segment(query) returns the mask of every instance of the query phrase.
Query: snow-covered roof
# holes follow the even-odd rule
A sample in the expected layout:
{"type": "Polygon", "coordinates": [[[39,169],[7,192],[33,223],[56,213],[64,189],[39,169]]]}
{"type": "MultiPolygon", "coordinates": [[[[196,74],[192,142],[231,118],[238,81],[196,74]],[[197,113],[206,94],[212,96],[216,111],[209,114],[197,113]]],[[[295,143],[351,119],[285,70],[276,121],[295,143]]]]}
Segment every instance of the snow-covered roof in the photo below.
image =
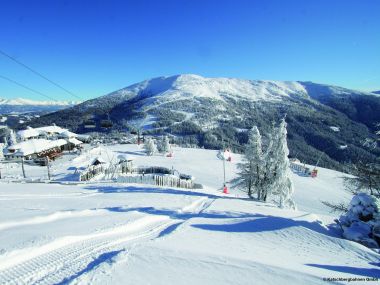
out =
{"type": "Polygon", "coordinates": [[[83,139],[86,140],[91,138],[91,136],[90,135],[82,134],[78,134],[75,136],[79,139],[83,139]]]}
{"type": "Polygon", "coordinates": [[[117,157],[119,161],[132,161],[133,159],[133,158],[128,156],[124,154],[119,154],[117,157]]]}
{"type": "Polygon", "coordinates": [[[13,145],[7,148],[6,152],[4,154],[6,155],[25,156],[44,151],[67,144],[66,140],[62,139],[57,140],[35,139],[34,139],[22,142],[13,145]]]}
{"type": "Polygon", "coordinates": [[[69,142],[75,145],[79,145],[84,143],[83,142],[75,138],[69,138],[68,141],[69,142]]]}
{"type": "Polygon", "coordinates": [[[17,132],[17,135],[22,139],[24,139],[34,137],[38,137],[40,134],[37,130],[29,127],[25,130],[22,130],[17,132]]]}
{"type": "Polygon", "coordinates": [[[330,126],[330,129],[334,131],[335,132],[339,132],[340,130],[340,128],[335,126],[330,126]]]}
{"type": "Polygon", "coordinates": [[[51,125],[53,126],[48,126],[36,128],[34,129],[37,130],[39,132],[51,133],[55,133],[59,134],[64,132],[68,130],[55,125],[51,125]]]}
{"type": "Polygon", "coordinates": [[[101,163],[99,164],[104,164],[108,163],[101,157],[99,156],[95,158],[94,158],[91,163],[91,165],[98,164],[95,162],[101,163]]]}
{"type": "Polygon", "coordinates": [[[74,138],[78,136],[78,135],[74,133],[67,130],[59,134],[60,137],[69,138],[74,138]]]}
{"type": "Polygon", "coordinates": [[[18,131],[17,134],[21,139],[26,139],[30,138],[37,137],[44,134],[58,134],[62,137],[67,138],[75,137],[78,135],[74,133],[73,133],[68,130],[55,125],[51,125],[53,126],[46,126],[37,128],[33,128],[29,127],[25,130],[18,131]]]}

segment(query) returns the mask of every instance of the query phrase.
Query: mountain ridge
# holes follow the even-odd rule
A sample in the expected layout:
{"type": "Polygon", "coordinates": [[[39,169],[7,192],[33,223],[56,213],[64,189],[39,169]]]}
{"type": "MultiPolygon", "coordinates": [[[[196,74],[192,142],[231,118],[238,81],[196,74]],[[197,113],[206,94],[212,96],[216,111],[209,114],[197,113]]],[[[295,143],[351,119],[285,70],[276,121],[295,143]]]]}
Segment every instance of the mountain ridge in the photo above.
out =
{"type": "Polygon", "coordinates": [[[309,82],[291,81],[250,80],[231,78],[208,78],[197,75],[187,74],[154,78],[137,83],[100,97],[86,101],[70,108],[55,112],[34,120],[34,125],[40,125],[60,122],[64,126],[78,132],[140,129],[145,133],[154,135],[171,134],[176,143],[194,145],[207,148],[221,148],[223,140],[238,150],[247,142],[247,130],[256,124],[263,133],[277,121],[286,115],[289,133],[288,137],[291,155],[301,157],[305,162],[314,163],[320,158],[323,166],[339,169],[342,163],[352,162],[362,157],[370,158],[375,155],[372,150],[365,149],[362,144],[365,139],[371,136],[376,122],[380,121],[380,97],[369,93],[328,85],[309,82]],[[96,125],[95,129],[86,129],[86,122],[96,125]],[[102,125],[104,121],[113,122],[106,128],[102,125]],[[349,149],[343,152],[339,149],[347,145],[349,149]]]}
{"type": "Polygon", "coordinates": [[[59,106],[71,106],[77,104],[81,102],[73,101],[41,101],[29,99],[21,98],[14,98],[8,99],[4,98],[0,98],[0,105],[24,105],[43,106],[52,106],[50,105],[59,106]]]}

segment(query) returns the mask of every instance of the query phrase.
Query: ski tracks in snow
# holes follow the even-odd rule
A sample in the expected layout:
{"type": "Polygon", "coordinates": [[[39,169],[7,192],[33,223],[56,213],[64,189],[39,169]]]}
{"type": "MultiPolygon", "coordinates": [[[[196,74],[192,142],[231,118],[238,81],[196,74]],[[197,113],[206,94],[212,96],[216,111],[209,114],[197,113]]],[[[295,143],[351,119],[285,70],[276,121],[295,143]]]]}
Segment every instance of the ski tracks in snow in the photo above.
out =
{"type": "MultiPolygon", "coordinates": [[[[147,215],[143,217],[124,225],[116,227],[100,232],[85,235],[69,236],[63,237],[41,246],[16,250],[0,257],[0,284],[65,284],[79,276],[79,273],[85,273],[93,269],[89,265],[94,263],[102,257],[127,250],[139,244],[156,239],[161,237],[163,232],[172,233],[171,229],[175,224],[175,228],[188,220],[179,221],[174,217],[162,215],[147,215]]],[[[178,214],[188,214],[192,216],[203,212],[212,204],[215,199],[210,199],[205,196],[178,210],[178,214]]]]}
{"type": "Polygon", "coordinates": [[[34,248],[16,251],[4,257],[0,262],[0,284],[55,284],[63,282],[73,276],[78,272],[85,270],[88,265],[101,255],[110,252],[118,250],[124,250],[127,246],[135,241],[141,242],[153,238],[165,228],[172,224],[172,220],[166,216],[146,216],[128,224],[99,233],[77,236],[71,236],[60,238],[50,243],[34,248]]]}

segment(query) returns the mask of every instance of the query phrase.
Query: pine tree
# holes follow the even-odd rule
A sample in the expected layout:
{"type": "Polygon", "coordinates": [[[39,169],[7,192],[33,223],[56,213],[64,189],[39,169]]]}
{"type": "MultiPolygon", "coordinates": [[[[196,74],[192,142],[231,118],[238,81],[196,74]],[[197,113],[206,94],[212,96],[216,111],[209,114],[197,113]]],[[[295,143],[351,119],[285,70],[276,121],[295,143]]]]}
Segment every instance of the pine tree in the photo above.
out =
{"type": "Polygon", "coordinates": [[[4,155],[5,144],[4,143],[0,143],[0,159],[3,159],[4,155]]]}
{"type": "Polygon", "coordinates": [[[147,154],[148,155],[150,156],[157,152],[157,148],[155,142],[153,141],[154,140],[150,138],[146,140],[144,145],[144,149],[147,154]]]}
{"type": "Polygon", "coordinates": [[[287,207],[295,209],[295,204],[291,197],[294,192],[294,187],[290,175],[290,163],[288,158],[289,150],[287,144],[287,132],[285,119],[283,119],[280,124],[279,128],[275,129],[272,151],[273,162],[271,169],[271,174],[270,193],[279,197],[279,207],[287,207]]]}
{"type": "Polygon", "coordinates": [[[262,176],[260,180],[259,188],[260,194],[260,198],[259,200],[266,202],[268,197],[271,193],[272,189],[271,185],[273,180],[273,170],[272,170],[275,166],[276,161],[274,160],[273,151],[273,142],[272,138],[273,136],[270,132],[268,135],[268,144],[264,153],[263,154],[263,159],[262,176]]]}
{"type": "Polygon", "coordinates": [[[234,181],[237,186],[243,186],[247,191],[249,196],[252,197],[253,193],[257,193],[257,200],[266,201],[271,196],[278,197],[280,207],[287,207],[295,209],[295,204],[291,197],[294,191],[293,184],[290,177],[289,159],[288,158],[289,151],[286,138],[287,134],[285,120],[283,120],[278,128],[273,128],[272,132],[268,134],[268,143],[264,151],[262,145],[262,139],[259,131],[255,125],[249,133],[249,138],[244,157],[244,163],[239,164],[240,174],[238,178],[234,181]]]}
{"type": "Polygon", "coordinates": [[[166,153],[170,151],[170,145],[169,140],[167,136],[163,136],[161,140],[159,142],[157,146],[159,152],[162,153],[166,153]]]}
{"type": "Polygon", "coordinates": [[[262,145],[260,132],[255,125],[249,132],[249,138],[248,143],[245,150],[244,157],[244,163],[239,164],[240,174],[239,180],[237,184],[246,188],[248,193],[249,197],[253,197],[253,193],[257,193],[257,197],[260,201],[261,197],[260,195],[261,193],[260,188],[262,176],[263,160],[262,145]]]}
{"type": "Polygon", "coordinates": [[[8,143],[9,145],[13,145],[17,143],[17,140],[16,135],[14,131],[14,130],[11,129],[10,132],[8,140],[8,143]]]}

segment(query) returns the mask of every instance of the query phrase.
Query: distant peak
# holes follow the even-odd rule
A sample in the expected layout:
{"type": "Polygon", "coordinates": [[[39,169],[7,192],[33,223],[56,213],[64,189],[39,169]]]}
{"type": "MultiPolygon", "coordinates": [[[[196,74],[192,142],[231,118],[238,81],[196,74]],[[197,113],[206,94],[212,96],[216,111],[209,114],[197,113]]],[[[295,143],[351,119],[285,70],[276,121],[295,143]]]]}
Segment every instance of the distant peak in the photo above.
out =
{"type": "Polygon", "coordinates": [[[21,105],[40,106],[71,106],[77,104],[81,102],[69,101],[40,101],[22,98],[14,98],[8,99],[0,98],[0,105],[21,105]]]}

